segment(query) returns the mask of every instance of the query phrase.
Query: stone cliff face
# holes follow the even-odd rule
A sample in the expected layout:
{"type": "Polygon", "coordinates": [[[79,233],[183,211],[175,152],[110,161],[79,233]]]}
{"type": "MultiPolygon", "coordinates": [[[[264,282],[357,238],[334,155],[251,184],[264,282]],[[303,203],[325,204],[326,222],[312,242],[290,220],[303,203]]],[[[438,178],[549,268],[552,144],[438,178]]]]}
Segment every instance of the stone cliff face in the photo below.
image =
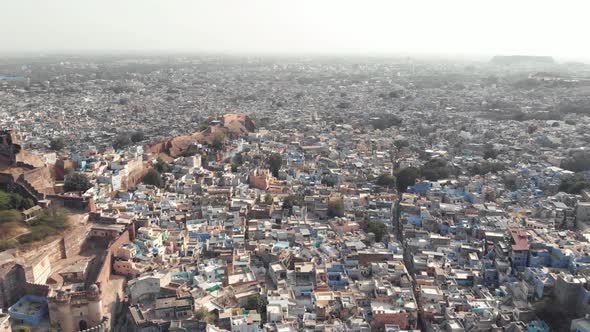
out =
{"type": "Polygon", "coordinates": [[[232,113],[224,115],[223,120],[223,126],[228,129],[230,133],[235,134],[239,136],[246,136],[249,132],[253,132],[256,128],[255,124],[251,118],[247,115],[242,113],[232,113]]]}
{"type": "Polygon", "coordinates": [[[212,126],[202,131],[188,135],[175,137],[160,143],[153,144],[148,146],[148,151],[154,154],[162,155],[166,155],[173,158],[180,156],[191,144],[211,144],[214,138],[217,134],[221,133],[230,138],[244,137],[256,129],[255,123],[247,114],[241,113],[231,113],[223,116],[221,124],[212,126]]]}
{"type": "Polygon", "coordinates": [[[16,132],[13,130],[2,130],[0,133],[0,188],[11,191],[17,191],[37,201],[45,198],[45,196],[54,193],[53,185],[52,168],[44,163],[41,158],[21,148],[16,132]]]}

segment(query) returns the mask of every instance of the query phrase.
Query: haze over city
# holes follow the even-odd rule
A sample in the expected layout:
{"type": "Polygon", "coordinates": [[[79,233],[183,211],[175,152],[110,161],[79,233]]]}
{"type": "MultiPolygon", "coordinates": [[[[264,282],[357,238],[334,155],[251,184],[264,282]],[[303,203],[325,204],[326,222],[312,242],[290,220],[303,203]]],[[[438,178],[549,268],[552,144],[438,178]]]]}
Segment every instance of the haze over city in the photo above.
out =
{"type": "Polygon", "coordinates": [[[585,42],[588,29],[586,15],[590,10],[590,3],[583,1],[488,0],[482,1],[455,0],[435,1],[427,0],[405,1],[371,0],[367,1],[331,0],[275,1],[271,0],[243,1],[236,0],[198,1],[113,0],[99,1],[58,0],[52,1],[22,0],[18,1],[2,1],[0,7],[3,17],[0,23],[1,53],[27,53],[92,51],[97,52],[184,52],[302,54],[406,54],[470,56],[487,56],[499,54],[546,55],[569,59],[590,59],[590,44],[585,42]]]}
{"type": "Polygon", "coordinates": [[[1,332],[590,332],[590,45],[587,41],[589,5],[585,1],[475,0],[400,1],[302,0],[104,0],[0,1],[0,310],[1,332]]]}

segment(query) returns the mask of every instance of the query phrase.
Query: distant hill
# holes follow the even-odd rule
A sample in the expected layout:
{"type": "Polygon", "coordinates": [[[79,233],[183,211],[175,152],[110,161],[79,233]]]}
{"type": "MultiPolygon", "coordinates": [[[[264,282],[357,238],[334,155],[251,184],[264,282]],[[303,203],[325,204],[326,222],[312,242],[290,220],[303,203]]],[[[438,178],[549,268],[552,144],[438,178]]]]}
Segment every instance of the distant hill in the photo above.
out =
{"type": "Polygon", "coordinates": [[[205,130],[188,135],[175,137],[159,143],[153,144],[149,146],[149,152],[156,154],[163,154],[174,158],[179,156],[193,144],[211,144],[214,138],[217,133],[223,133],[227,138],[244,137],[256,129],[255,123],[247,114],[239,113],[230,113],[224,115],[220,123],[210,126],[205,130]]]}
{"type": "Polygon", "coordinates": [[[550,56],[531,56],[517,55],[503,56],[499,55],[492,58],[491,63],[501,65],[529,64],[555,64],[555,60],[550,56]]]}

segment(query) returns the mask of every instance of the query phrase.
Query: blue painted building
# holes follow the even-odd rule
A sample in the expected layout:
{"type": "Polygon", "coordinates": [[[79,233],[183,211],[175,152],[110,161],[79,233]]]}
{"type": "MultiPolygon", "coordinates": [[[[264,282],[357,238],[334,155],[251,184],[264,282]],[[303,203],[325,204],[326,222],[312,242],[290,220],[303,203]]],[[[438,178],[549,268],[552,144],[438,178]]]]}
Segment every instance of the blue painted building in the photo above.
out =
{"type": "Polygon", "coordinates": [[[543,321],[537,320],[533,321],[532,321],[527,324],[527,332],[549,332],[551,331],[548,325],[548,324],[543,321]]]}
{"type": "Polygon", "coordinates": [[[407,190],[408,193],[420,194],[421,195],[427,193],[431,188],[432,190],[432,183],[428,182],[421,182],[411,186],[409,186],[407,190]]]}
{"type": "Polygon", "coordinates": [[[43,319],[48,313],[48,309],[47,298],[31,295],[25,295],[16,303],[8,309],[11,318],[17,320],[21,321],[25,324],[33,326],[37,326],[43,319]]]}

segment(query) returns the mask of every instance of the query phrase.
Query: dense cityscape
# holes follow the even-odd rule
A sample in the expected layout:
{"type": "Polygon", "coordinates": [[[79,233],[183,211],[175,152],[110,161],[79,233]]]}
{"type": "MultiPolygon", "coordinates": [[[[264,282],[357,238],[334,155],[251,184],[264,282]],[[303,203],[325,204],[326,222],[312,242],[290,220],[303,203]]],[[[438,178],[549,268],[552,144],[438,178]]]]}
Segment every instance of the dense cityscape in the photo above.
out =
{"type": "Polygon", "coordinates": [[[531,56],[501,56],[475,61],[420,57],[388,57],[76,56],[48,56],[0,58],[0,331],[88,331],[181,332],[402,331],[495,332],[590,331],[590,69],[590,65],[531,56]]]}

